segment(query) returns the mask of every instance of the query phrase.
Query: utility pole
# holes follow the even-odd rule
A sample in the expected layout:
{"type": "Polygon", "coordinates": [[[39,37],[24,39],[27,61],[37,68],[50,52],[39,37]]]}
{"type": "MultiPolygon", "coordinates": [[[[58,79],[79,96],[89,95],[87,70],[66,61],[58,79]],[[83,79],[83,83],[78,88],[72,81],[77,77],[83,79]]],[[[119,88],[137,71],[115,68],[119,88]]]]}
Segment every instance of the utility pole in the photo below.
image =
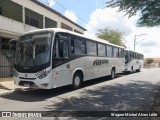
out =
{"type": "Polygon", "coordinates": [[[137,36],[148,35],[146,34],[138,34],[140,35],[135,35],[134,42],[134,52],[135,50],[136,42],[136,38],[137,36]]]}

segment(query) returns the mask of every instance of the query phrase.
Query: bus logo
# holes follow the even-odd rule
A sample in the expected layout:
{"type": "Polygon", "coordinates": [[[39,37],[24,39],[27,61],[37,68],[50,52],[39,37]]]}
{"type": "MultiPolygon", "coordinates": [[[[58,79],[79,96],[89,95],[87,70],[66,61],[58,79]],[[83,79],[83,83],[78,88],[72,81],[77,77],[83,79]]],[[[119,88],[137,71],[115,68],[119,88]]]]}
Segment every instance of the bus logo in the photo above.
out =
{"type": "Polygon", "coordinates": [[[99,66],[104,64],[108,64],[109,60],[103,59],[101,60],[95,60],[93,63],[94,66],[99,66]]]}
{"type": "Polygon", "coordinates": [[[25,70],[26,68],[26,70],[30,68],[28,67],[24,67],[25,70]]]}

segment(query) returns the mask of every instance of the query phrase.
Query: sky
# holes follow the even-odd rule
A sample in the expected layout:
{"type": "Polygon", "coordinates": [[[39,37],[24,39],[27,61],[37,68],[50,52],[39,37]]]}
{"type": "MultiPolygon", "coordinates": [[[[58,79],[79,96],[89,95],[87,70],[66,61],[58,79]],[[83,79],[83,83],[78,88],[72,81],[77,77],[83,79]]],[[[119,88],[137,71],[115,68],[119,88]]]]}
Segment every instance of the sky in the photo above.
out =
{"type": "Polygon", "coordinates": [[[105,6],[105,2],[109,0],[78,0],[80,1],[74,0],[38,0],[41,2],[45,4],[49,3],[49,6],[53,9],[59,12],[73,21],[88,30],[85,33],[85,35],[90,36],[95,36],[95,33],[96,35],[98,29],[102,29],[106,27],[108,27],[125,33],[123,40],[124,43],[128,50],[129,49],[134,50],[134,45],[135,35],[136,37],[136,42],[135,51],[142,53],[143,53],[145,58],[152,57],[152,58],[156,57],[160,57],[160,27],[137,27],[136,24],[137,19],[138,20],[139,16],[137,15],[130,18],[127,15],[126,17],[124,12],[117,12],[119,8],[106,8],[105,6]]]}

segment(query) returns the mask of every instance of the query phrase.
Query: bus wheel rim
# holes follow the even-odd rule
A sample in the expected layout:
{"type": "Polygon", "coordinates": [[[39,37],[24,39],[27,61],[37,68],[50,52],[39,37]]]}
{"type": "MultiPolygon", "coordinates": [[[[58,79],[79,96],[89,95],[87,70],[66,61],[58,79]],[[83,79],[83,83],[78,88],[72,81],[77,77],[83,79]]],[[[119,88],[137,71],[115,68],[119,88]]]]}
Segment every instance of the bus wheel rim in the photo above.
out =
{"type": "Polygon", "coordinates": [[[77,76],[76,75],[74,82],[75,86],[79,86],[80,82],[80,78],[77,76]]]}
{"type": "Polygon", "coordinates": [[[112,77],[113,79],[115,75],[114,74],[114,70],[112,70],[112,77]]]}

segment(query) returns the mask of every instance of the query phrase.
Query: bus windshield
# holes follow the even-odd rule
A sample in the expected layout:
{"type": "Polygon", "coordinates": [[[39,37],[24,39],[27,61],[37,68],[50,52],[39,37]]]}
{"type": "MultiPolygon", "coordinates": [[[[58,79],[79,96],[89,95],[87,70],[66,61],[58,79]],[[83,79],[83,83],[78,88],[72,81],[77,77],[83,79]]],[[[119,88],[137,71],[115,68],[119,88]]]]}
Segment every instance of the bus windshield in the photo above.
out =
{"type": "Polygon", "coordinates": [[[37,66],[47,63],[49,63],[50,59],[51,43],[52,34],[50,33],[43,33],[39,34],[35,34],[27,35],[20,37],[20,39],[18,43],[17,53],[16,62],[15,60],[15,65],[20,66],[26,66],[30,67],[37,66]]]}

